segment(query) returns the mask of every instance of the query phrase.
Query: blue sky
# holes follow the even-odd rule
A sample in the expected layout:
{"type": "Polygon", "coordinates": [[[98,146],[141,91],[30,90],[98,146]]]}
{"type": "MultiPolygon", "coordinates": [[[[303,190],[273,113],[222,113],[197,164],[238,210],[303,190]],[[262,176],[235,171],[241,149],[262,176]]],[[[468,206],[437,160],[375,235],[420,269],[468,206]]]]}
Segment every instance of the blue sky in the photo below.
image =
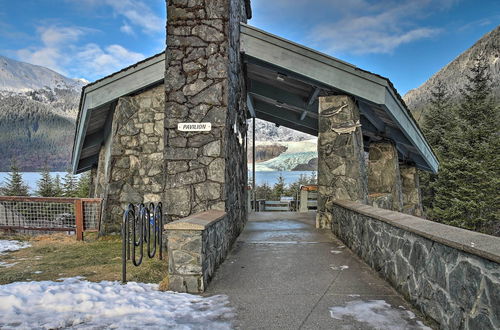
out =
{"type": "MultiPolygon", "coordinates": [[[[270,32],[321,51],[351,63],[359,67],[390,78],[401,94],[422,84],[433,74],[469,47],[482,36],[500,24],[500,1],[494,0],[252,0],[253,19],[248,23],[270,32]]],[[[45,66],[72,78],[83,78],[92,81],[161,51],[165,45],[165,0],[0,0],[0,54],[15,59],[45,66]]]]}

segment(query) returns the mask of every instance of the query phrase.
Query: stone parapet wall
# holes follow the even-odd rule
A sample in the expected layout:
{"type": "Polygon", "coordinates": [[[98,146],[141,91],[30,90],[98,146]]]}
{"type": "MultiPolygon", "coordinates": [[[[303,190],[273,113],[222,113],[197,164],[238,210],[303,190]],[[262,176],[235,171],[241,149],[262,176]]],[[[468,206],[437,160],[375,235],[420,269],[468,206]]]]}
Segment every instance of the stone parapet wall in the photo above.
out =
{"type": "Polygon", "coordinates": [[[436,323],[440,329],[500,329],[500,242],[499,238],[457,228],[425,220],[409,215],[348,201],[334,201],[329,205],[332,216],[332,229],[335,235],[368,264],[377,271],[425,315],[436,323]]]}
{"type": "Polygon", "coordinates": [[[225,258],[228,252],[232,241],[231,230],[231,224],[229,218],[225,212],[213,210],[196,214],[186,218],[175,221],[165,225],[167,240],[167,249],[169,257],[168,274],[169,289],[178,292],[200,293],[204,292],[213,276],[216,269],[222,262],[225,258]]]}

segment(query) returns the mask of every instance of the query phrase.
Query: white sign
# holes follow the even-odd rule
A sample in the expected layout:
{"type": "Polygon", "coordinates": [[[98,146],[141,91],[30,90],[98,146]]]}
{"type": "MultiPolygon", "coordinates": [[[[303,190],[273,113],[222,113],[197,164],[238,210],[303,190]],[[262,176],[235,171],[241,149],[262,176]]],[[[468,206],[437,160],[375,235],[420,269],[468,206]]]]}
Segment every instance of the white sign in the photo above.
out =
{"type": "Polygon", "coordinates": [[[211,123],[178,123],[178,130],[181,131],[211,131],[211,123]]]}

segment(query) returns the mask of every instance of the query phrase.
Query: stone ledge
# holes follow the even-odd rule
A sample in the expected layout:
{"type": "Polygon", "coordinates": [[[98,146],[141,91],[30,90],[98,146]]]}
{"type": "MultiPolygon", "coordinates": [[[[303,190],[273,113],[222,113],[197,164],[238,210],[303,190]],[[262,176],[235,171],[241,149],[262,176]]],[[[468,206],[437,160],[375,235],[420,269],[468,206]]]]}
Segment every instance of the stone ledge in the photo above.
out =
{"type": "Polygon", "coordinates": [[[330,202],[336,205],[379,220],[399,228],[451,247],[495,262],[500,264],[500,238],[435,222],[409,215],[393,211],[378,208],[350,201],[336,200],[330,202]]]}
{"type": "Polygon", "coordinates": [[[201,231],[221,220],[225,217],[226,213],[222,211],[216,210],[207,211],[195,214],[182,219],[177,220],[164,225],[164,230],[190,230],[201,231]]]}

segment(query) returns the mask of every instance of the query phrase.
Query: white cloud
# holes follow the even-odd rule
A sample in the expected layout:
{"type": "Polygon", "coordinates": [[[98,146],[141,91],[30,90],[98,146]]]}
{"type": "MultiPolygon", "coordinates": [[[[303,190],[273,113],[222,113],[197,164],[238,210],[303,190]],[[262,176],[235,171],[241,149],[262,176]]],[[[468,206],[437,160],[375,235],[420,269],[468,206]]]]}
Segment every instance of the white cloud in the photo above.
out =
{"type": "Polygon", "coordinates": [[[106,5],[111,7],[115,15],[124,16],[130,24],[138,26],[146,33],[164,33],[165,27],[165,19],[159,16],[146,4],[143,1],[135,0],[70,0],[69,1],[81,3],[82,2],[94,6],[106,5]]]}
{"type": "Polygon", "coordinates": [[[47,67],[60,73],[67,76],[73,76],[84,77],[91,80],[97,79],[121,69],[145,58],[143,54],[131,51],[118,44],[114,44],[104,47],[104,48],[94,43],[79,44],[80,38],[93,30],[77,27],[48,26],[37,28],[42,46],[21,49],[16,52],[19,59],[30,63],[47,67]]]}
{"type": "Polygon", "coordinates": [[[357,0],[347,11],[343,11],[341,17],[332,23],[317,23],[309,35],[310,40],[325,51],[336,53],[366,54],[371,53],[391,53],[399,46],[419,40],[436,36],[442,30],[434,27],[420,26],[419,21],[437,10],[446,10],[455,4],[458,0],[423,0],[419,1],[409,0],[400,1],[388,0],[371,3],[361,0],[357,0]]]}
{"type": "Polygon", "coordinates": [[[126,34],[131,35],[135,35],[133,28],[128,24],[126,22],[120,27],[120,31],[121,31],[126,34]]]}
{"type": "Polygon", "coordinates": [[[130,51],[119,45],[111,45],[103,49],[99,46],[95,44],[88,44],[76,54],[75,54],[77,62],[82,63],[85,67],[86,74],[91,76],[97,73],[104,75],[117,71],[129,65],[139,61],[145,58],[142,54],[130,51]]]}
{"type": "Polygon", "coordinates": [[[34,64],[44,66],[66,75],[68,73],[64,68],[64,62],[67,60],[62,52],[61,46],[63,49],[65,44],[76,42],[80,36],[84,35],[89,30],[81,27],[68,27],[51,26],[47,27],[38,27],[37,31],[43,46],[38,48],[33,47],[17,50],[17,56],[22,60],[34,64]]]}
{"type": "Polygon", "coordinates": [[[78,40],[78,38],[86,33],[89,29],[78,27],[68,27],[52,26],[47,27],[40,27],[37,29],[40,35],[42,41],[45,45],[50,46],[55,46],[61,44],[78,40]]]}

